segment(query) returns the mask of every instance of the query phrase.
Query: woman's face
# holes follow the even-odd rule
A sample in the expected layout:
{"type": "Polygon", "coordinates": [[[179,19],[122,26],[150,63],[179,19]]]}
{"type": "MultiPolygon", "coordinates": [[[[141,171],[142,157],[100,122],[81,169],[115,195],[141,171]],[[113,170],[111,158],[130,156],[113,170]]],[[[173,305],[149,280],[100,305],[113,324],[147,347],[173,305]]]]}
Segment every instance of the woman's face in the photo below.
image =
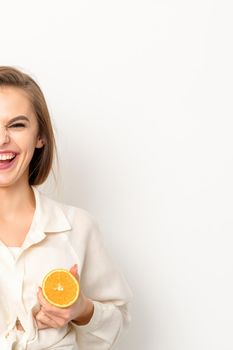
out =
{"type": "Polygon", "coordinates": [[[39,148],[43,147],[43,140],[38,135],[38,124],[36,116],[32,106],[25,92],[21,88],[7,87],[0,87],[0,188],[16,185],[22,182],[28,183],[29,169],[29,164],[32,158],[35,148],[39,148]]]}

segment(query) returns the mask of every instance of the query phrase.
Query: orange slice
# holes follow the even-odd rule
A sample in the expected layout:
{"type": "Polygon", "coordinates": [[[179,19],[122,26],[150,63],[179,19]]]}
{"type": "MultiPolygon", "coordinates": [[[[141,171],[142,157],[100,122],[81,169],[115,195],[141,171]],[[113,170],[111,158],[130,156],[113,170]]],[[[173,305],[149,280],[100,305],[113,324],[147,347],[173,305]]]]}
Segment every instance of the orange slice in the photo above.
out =
{"type": "Polygon", "coordinates": [[[49,272],[44,278],[42,284],[42,289],[43,295],[48,302],[53,305],[59,307],[63,308],[71,306],[78,298],[80,289],[79,284],[76,278],[72,274],[72,273],[65,269],[54,269],[49,272]]]}

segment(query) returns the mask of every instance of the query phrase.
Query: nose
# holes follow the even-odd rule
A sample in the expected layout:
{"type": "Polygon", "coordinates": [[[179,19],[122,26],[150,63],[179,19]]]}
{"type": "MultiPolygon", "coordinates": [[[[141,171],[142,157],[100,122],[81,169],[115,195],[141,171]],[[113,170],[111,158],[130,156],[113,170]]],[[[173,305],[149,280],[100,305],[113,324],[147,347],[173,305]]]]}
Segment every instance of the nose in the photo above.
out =
{"type": "Polygon", "coordinates": [[[6,128],[4,126],[0,126],[0,145],[4,144],[9,142],[9,135],[6,128]]]}

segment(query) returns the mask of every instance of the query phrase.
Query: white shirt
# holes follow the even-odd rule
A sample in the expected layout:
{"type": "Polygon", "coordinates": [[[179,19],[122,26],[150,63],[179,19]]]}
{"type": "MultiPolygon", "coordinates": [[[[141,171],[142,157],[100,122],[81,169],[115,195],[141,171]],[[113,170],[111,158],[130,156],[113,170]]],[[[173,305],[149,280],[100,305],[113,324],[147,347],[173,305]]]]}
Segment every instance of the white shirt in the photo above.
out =
{"type": "Polygon", "coordinates": [[[111,259],[104,246],[96,221],[87,211],[57,202],[40,193],[36,188],[32,187],[35,195],[36,207],[30,229],[20,250],[15,254],[0,240],[0,350],[7,350],[13,349],[22,350],[60,349],[71,350],[109,350],[116,341],[124,325],[127,325],[130,319],[128,309],[128,304],[131,298],[131,292],[124,278],[111,259]],[[43,330],[38,330],[33,314],[38,311],[37,289],[42,283],[43,277],[51,270],[57,268],[65,268],[69,270],[74,264],[78,264],[78,270],[80,277],[80,283],[83,293],[94,302],[94,314],[88,325],[78,326],[71,321],[67,326],[57,329],[51,328],[43,330]],[[24,333],[16,332],[15,324],[18,317],[25,331],[24,333]],[[21,342],[18,341],[20,334],[21,342]]]}

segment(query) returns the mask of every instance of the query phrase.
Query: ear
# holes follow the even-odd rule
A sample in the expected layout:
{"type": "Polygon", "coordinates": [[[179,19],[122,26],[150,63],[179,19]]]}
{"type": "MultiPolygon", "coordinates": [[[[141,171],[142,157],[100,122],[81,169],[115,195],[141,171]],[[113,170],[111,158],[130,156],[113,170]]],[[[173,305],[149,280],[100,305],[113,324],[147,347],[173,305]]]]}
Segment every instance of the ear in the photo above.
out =
{"type": "Polygon", "coordinates": [[[40,137],[38,137],[37,142],[35,148],[42,148],[43,147],[45,143],[43,139],[40,137]]]}

